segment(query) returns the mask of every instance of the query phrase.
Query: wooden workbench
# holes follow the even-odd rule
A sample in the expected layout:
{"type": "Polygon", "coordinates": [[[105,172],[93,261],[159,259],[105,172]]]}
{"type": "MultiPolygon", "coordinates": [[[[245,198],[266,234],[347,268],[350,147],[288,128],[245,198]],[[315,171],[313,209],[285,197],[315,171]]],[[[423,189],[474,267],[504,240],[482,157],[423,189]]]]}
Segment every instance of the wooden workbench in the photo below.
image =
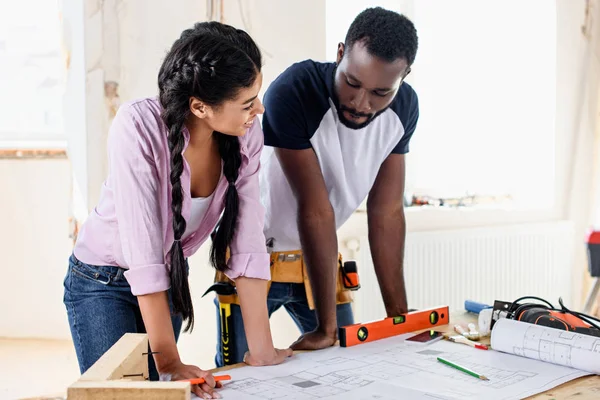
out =
{"type": "MultiPolygon", "coordinates": [[[[147,357],[143,354],[148,347],[147,335],[135,334],[127,334],[112,348],[85,374],[68,389],[73,400],[83,399],[87,400],[126,399],[162,400],[166,399],[179,400],[189,399],[189,387],[187,383],[175,382],[150,382],[143,380],[147,375],[147,357]],[[132,372],[135,378],[122,379],[125,376],[131,376],[132,372]],[[145,374],[135,374],[145,370],[145,374]]],[[[600,400],[600,376],[595,375],[580,378],[566,383],[546,392],[528,398],[528,400],[572,399],[583,400],[600,400]]],[[[437,330],[444,332],[453,332],[453,326],[458,323],[464,325],[470,322],[476,322],[477,316],[472,314],[459,313],[451,315],[451,324],[438,327],[437,330]]],[[[66,400],[66,395],[32,398],[26,400],[66,400]]],[[[246,365],[237,364],[232,366],[211,370],[216,373],[246,365]]],[[[489,344],[489,337],[481,342],[489,344]]]]}
{"type": "MultiPolygon", "coordinates": [[[[553,389],[527,398],[527,400],[571,399],[584,400],[600,400],[600,376],[596,375],[592,375],[576,379],[559,386],[553,389]]],[[[469,313],[457,313],[451,315],[450,324],[438,327],[436,330],[443,332],[454,332],[453,328],[455,324],[461,324],[465,326],[471,322],[477,324],[477,315],[469,313]]],[[[246,365],[244,364],[238,364],[234,365],[215,369],[212,371],[216,373],[246,365]]],[[[490,345],[490,338],[488,337],[481,340],[481,343],[490,345]]]]}

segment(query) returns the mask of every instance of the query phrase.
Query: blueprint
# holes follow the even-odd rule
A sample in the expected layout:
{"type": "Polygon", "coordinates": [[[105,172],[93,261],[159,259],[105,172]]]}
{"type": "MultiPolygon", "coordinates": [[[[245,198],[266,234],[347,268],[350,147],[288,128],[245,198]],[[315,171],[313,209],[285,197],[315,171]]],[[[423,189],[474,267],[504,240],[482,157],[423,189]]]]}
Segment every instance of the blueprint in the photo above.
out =
{"type": "Polygon", "coordinates": [[[281,399],[313,400],[326,399],[378,399],[382,400],[403,399],[484,399],[489,400],[522,398],[545,391],[571,380],[590,374],[570,368],[494,351],[481,350],[460,344],[442,341],[427,345],[404,342],[404,335],[347,348],[335,347],[323,350],[298,354],[279,366],[261,367],[244,367],[226,371],[232,378],[219,392],[224,399],[272,400],[281,399]],[[482,381],[438,362],[436,357],[442,357],[488,377],[490,381],[482,381]]]}
{"type": "Polygon", "coordinates": [[[492,337],[492,346],[495,350],[578,369],[600,375],[600,338],[526,323],[514,320],[500,319],[494,326],[492,337]]]}

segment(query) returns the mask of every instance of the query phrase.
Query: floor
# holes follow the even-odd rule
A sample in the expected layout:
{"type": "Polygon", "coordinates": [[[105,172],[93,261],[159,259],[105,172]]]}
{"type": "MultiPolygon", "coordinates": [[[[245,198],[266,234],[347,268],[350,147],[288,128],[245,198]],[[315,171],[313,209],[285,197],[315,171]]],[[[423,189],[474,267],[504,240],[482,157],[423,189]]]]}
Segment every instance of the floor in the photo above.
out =
{"type": "Polygon", "coordinates": [[[66,388],[79,378],[79,372],[75,352],[71,341],[14,339],[0,339],[0,399],[12,400],[42,396],[63,396],[66,392],[66,388]]]}

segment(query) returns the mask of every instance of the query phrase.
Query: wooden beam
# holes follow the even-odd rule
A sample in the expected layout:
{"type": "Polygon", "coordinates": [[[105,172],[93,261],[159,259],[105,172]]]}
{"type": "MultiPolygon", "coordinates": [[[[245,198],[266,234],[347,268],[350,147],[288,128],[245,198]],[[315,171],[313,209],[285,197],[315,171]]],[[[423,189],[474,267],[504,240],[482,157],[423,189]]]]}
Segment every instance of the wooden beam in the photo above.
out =
{"type": "Polygon", "coordinates": [[[63,149],[55,149],[33,148],[15,148],[13,149],[0,149],[0,159],[66,159],[67,157],[66,151],[63,149]]]}
{"type": "Polygon", "coordinates": [[[70,386],[67,391],[67,399],[72,400],[190,400],[190,384],[186,382],[148,382],[148,338],[146,334],[137,334],[127,333],[118,341],[89,369],[81,376],[79,380],[70,386]]]}
{"type": "Polygon", "coordinates": [[[148,357],[143,354],[148,352],[148,338],[146,334],[139,334],[127,333],[116,343],[91,367],[80,377],[79,382],[90,381],[101,381],[118,380],[124,378],[135,380],[143,381],[147,380],[149,375],[148,368],[148,357]]]}
{"type": "Polygon", "coordinates": [[[68,400],[190,400],[190,384],[186,382],[164,382],[110,381],[99,382],[89,381],[78,381],[68,388],[67,396],[68,400]]]}

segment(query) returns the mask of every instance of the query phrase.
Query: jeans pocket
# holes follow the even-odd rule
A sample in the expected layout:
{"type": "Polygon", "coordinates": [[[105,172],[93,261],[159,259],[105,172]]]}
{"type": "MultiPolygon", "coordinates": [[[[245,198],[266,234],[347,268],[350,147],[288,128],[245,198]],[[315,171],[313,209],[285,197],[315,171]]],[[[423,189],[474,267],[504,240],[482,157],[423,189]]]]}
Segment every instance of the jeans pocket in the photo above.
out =
{"type": "Polygon", "coordinates": [[[83,263],[77,260],[70,262],[70,268],[73,275],[79,278],[87,280],[91,282],[103,285],[110,285],[114,275],[107,272],[100,268],[96,268],[92,266],[83,263]]]}

